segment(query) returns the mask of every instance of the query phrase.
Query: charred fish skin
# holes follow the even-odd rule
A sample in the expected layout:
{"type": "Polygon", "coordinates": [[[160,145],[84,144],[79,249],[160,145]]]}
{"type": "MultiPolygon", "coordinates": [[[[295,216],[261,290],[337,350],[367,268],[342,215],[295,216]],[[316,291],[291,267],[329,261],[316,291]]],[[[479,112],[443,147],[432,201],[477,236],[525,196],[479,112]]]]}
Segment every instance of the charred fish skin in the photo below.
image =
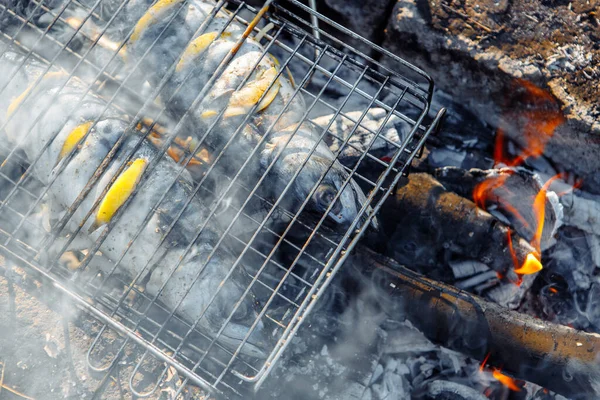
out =
{"type": "MultiPolygon", "coordinates": [[[[343,225],[351,224],[366,201],[366,196],[329,149],[321,144],[321,131],[303,120],[307,108],[300,94],[295,95],[294,85],[279,70],[276,60],[265,52],[262,45],[250,37],[245,41],[198,105],[189,111],[185,131],[200,139],[208,132],[204,143],[217,150],[227,143],[250,112],[254,110],[249,122],[234,141],[230,153],[235,155],[226,158],[225,166],[237,168],[268,131],[268,136],[259,150],[260,159],[249,167],[252,173],[259,174],[278,153],[287,154],[271,169],[275,178],[280,184],[273,185],[271,196],[278,199],[281,190],[298,170],[305,178],[293,181],[292,193],[297,194],[296,205],[301,204],[323,175],[323,181],[312,197],[308,207],[321,212],[330,206],[331,193],[341,193],[338,200],[329,213],[330,220],[343,225]],[[293,137],[296,130],[301,133],[302,138],[296,141],[293,137]],[[248,81],[237,91],[239,85],[248,74],[248,81]],[[315,154],[308,154],[311,148],[316,148],[315,154]],[[342,189],[345,181],[350,182],[342,189]],[[208,133],[212,124],[214,128],[208,133]]],[[[229,24],[229,13],[221,9],[210,19],[216,5],[210,1],[196,0],[185,3],[181,0],[160,0],[147,9],[148,0],[140,0],[131,5],[134,11],[129,21],[138,20],[127,45],[128,52],[133,60],[147,53],[149,62],[142,61],[141,65],[155,85],[162,80],[172,64],[176,69],[167,79],[163,97],[172,116],[177,119],[183,116],[214,74],[220,64],[243,34],[245,27],[234,21],[229,24]],[[183,55],[177,59],[172,59],[175,53],[183,55]]]]}
{"type": "MultiPolygon", "coordinates": [[[[198,326],[209,334],[215,335],[246,290],[244,279],[238,267],[229,280],[225,281],[233,262],[232,256],[220,249],[214,250],[214,243],[218,235],[209,225],[196,241],[195,235],[206,222],[208,210],[199,197],[194,195],[167,239],[162,240],[166,228],[179,214],[186,201],[192,194],[191,179],[184,174],[175,181],[179,168],[171,158],[162,157],[144,183],[136,187],[137,192],[121,212],[100,248],[103,255],[114,261],[125,254],[120,263],[121,271],[132,277],[142,273],[154,264],[147,289],[151,295],[164,286],[159,300],[173,309],[181,302],[177,310],[186,320],[193,321],[202,316],[198,326]],[[186,255],[183,250],[190,243],[193,251],[186,255]],[[159,208],[154,207],[166,192],[159,208]],[[208,255],[214,251],[212,259],[207,263],[208,255]],[[221,286],[216,299],[210,300],[221,286]],[[194,282],[193,277],[198,274],[200,278],[194,282]]],[[[6,48],[0,59],[0,85],[8,84],[0,100],[0,122],[3,126],[6,142],[24,151],[29,161],[37,160],[32,173],[46,186],[53,205],[63,211],[69,208],[88,183],[98,167],[128,126],[127,122],[110,113],[105,117],[99,114],[105,106],[101,99],[88,95],[81,100],[83,83],[74,78],[70,79],[62,90],[58,90],[68,76],[53,68],[51,78],[42,77],[35,89],[32,85],[42,74],[45,67],[29,58],[10,82],[5,81],[24,56],[6,48]],[[66,143],[75,153],[67,164],[64,152],[66,143]],[[96,121],[95,126],[87,128],[87,137],[79,135],[89,121],[96,121]],[[72,146],[79,136],[80,142],[72,146]]],[[[66,228],[71,231],[83,223],[79,236],[94,241],[100,236],[102,229],[92,229],[99,214],[93,205],[108,187],[107,197],[119,179],[109,186],[120,165],[132,160],[118,178],[134,167],[137,160],[152,160],[158,150],[146,140],[138,147],[139,137],[130,134],[119,149],[105,172],[89,194],[75,210],[66,228]],[[89,211],[94,217],[83,222],[89,211]]],[[[245,296],[233,320],[225,328],[219,341],[235,351],[257,316],[252,294],[245,296]]],[[[253,357],[263,357],[266,340],[263,324],[259,322],[240,352],[253,357]]],[[[130,175],[138,175],[134,169],[130,175]]]]}

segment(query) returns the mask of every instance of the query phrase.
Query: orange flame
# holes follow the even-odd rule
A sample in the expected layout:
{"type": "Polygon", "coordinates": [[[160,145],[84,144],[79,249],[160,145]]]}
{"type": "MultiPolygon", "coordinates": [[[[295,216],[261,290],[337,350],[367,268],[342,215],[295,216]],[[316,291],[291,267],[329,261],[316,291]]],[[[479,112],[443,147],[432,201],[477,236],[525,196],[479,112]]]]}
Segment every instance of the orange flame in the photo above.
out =
{"type": "Polygon", "coordinates": [[[535,220],[536,218],[537,229],[531,243],[537,251],[541,253],[541,241],[543,230],[545,218],[545,203],[546,199],[547,191],[550,185],[557,179],[561,178],[563,174],[558,174],[547,181],[543,186],[536,196],[533,204],[534,210],[535,220]]]}
{"type": "Polygon", "coordinates": [[[473,200],[479,208],[486,209],[486,201],[493,199],[500,203],[509,213],[519,220],[520,223],[527,229],[529,229],[529,223],[519,212],[516,208],[501,197],[495,196],[494,191],[505,185],[506,181],[513,172],[511,171],[503,171],[502,175],[491,177],[483,181],[476,186],[473,193],[473,200]]]}
{"type": "MultiPolygon", "coordinates": [[[[524,264],[520,265],[516,252],[514,249],[512,241],[512,232],[509,230],[507,233],[507,240],[509,249],[515,270],[513,271],[519,275],[524,275],[536,273],[543,269],[541,262],[539,260],[539,256],[533,253],[529,253],[526,257],[524,264]]],[[[520,285],[522,281],[520,278],[518,281],[514,282],[516,285],[520,285]]],[[[501,277],[498,279],[502,279],[501,277]]]]}
{"type": "Polygon", "coordinates": [[[514,272],[521,275],[532,274],[536,273],[542,270],[543,268],[542,264],[538,259],[533,253],[529,253],[526,257],[526,260],[520,268],[514,270],[514,272]]]}
{"type": "Polygon", "coordinates": [[[480,367],[480,371],[484,372],[483,371],[485,366],[486,365],[489,358],[491,354],[492,353],[488,353],[482,362],[481,366],[480,367]]]}
{"type": "Polygon", "coordinates": [[[485,203],[487,199],[491,197],[494,190],[504,185],[505,181],[508,179],[508,175],[500,175],[485,180],[476,186],[474,190],[473,197],[474,201],[479,208],[486,209],[485,203]]]}
{"type": "Polygon", "coordinates": [[[505,386],[514,391],[521,391],[521,388],[517,385],[515,380],[512,378],[506,375],[502,374],[500,369],[494,368],[492,373],[493,377],[503,384],[505,386]]]}
{"type": "MultiPolygon", "coordinates": [[[[521,391],[521,388],[519,387],[514,379],[506,375],[502,374],[500,368],[492,368],[492,376],[500,382],[511,390],[516,391],[521,391]]],[[[482,362],[479,369],[482,373],[484,370],[491,353],[488,353],[482,362]]]]}
{"type": "Polygon", "coordinates": [[[509,159],[504,153],[504,132],[500,128],[497,133],[494,154],[496,163],[503,163],[509,166],[517,166],[521,164],[529,157],[538,157],[542,155],[545,147],[557,128],[565,122],[565,118],[552,94],[528,81],[520,79],[515,80],[517,87],[515,92],[520,92],[520,101],[518,114],[514,119],[525,120],[521,132],[524,143],[522,153],[518,155],[513,159],[509,159]]]}
{"type": "MultiPolygon", "coordinates": [[[[520,87],[522,97],[520,101],[520,109],[513,119],[524,122],[521,131],[524,147],[520,154],[511,159],[505,153],[505,132],[499,128],[496,133],[494,153],[495,166],[502,163],[513,168],[520,165],[528,158],[541,156],[546,145],[558,127],[566,121],[557,102],[551,94],[527,81],[519,79],[515,81],[520,87]]],[[[538,254],[529,253],[521,265],[513,248],[511,234],[508,232],[508,243],[516,274],[520,275],[536,273],[543,269],[540,261],[541,247],[541,240],[544,226],[546,194],[549,186],[558,176],[549,180],[535,197],[533,202],[535,230],[531,243],[538,254]]],[[[502,206],[512,215],[527,229],[530,225],[517,209],[499,196],[494,196],[494,191],[503,186],[510,175],[505,174],[487,179],[476,186],[473,193],[473,198],[478,207],[486,210],[486,203],[493,199],[501,202],[502,206]]]]}

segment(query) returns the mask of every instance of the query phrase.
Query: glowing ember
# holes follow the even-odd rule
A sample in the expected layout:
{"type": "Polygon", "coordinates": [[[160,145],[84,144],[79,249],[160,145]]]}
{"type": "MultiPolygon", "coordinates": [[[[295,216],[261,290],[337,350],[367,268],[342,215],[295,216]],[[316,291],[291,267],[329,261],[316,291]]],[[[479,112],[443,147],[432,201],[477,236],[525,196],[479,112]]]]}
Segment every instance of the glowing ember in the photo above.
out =
{"type": "Polygon", "coordinates": [[[543,268],[542,264],[538,259],[533,253],[529,253],[526,257],[526,260],[521,268],[515,269],[515,273],[523,275],[536,273],[542,270],[543,268]]]}
{"type": "Polygon", "coordinates": [[[512,378],[508,376],[501,373],[500,369],[493,368],[493,373],[492,373],[494,378],[496,379],[511,390],[516,391],[521,391],[521,388],[517,385],[515,380],[512,378]]]}

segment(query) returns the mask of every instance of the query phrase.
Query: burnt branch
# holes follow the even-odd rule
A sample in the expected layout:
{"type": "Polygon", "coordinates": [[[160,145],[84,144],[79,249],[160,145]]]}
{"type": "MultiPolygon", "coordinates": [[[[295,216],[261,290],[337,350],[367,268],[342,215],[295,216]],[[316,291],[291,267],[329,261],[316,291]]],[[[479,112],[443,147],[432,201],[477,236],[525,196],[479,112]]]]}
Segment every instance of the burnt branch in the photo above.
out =
{"type": "Polygon", "coordinates": [[[424,277],[401,266],[397,262],[365,248],[357,250],[354,262],[376,275],[399,308],[391,307],[392,312],[403,313],[432,341],[480,360],[489,355],[488,362],[517,377],[535,383],[572,399],[588,399],[600,396],[598,384],[600,377],[600,335],[578,331],[568,327],[546,322],[527,315],[512,311],[451,286],[424,277]]]}
{"type": "MultiPolygon", "coordinates": [[[[486,212],[480,209],[471,201],[448,190],[431,176],[423,173],[414,173],[407,178],[403,185],[396,190],[395,196],[391,197],[382,211],[381,219],[386,236],[390,239],[385,253],[408,265],[435,268],[446,258],[456,255],[460,258],[480,261],[514,281],[518,280],[513,271],[514,263],[509,248],[508,239],[510,228],[486,212]]],[[[518,262],[523,263],[527,255],[536,251],[529,243],[517,234],[512,231],[511,240],[518,262]]]]}
{"type": "MultiPolygon", "coordinates": [[[[486,182],[502,181],[502,185],[486,193],[485,204],[487,210],[494,210],[495,215],[508,221],[522,237],[532,241],[537,225],[534,209],[535,198],[542,188],[543,183],[540,177],[522,168],[504,168],[485,170],[474,168],[469,170],[453,167],[442,167],[431,171],[434,177],[449,190],[470,199],[478,186],[486,182]]],[[[560,217],[555,208],[558,198],[554,200],[554,205],[547,197],[545,205],[545,214],[542,239],[542,249],[547,248],[551,243],[551,237],[560,223],[560,217]]]]}

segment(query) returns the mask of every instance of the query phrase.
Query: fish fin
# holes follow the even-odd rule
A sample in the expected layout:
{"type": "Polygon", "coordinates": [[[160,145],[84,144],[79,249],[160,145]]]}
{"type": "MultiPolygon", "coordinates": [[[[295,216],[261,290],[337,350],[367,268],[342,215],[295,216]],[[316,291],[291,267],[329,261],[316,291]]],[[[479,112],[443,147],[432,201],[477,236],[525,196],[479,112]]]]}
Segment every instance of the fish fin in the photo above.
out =
{"type": "Polygon", "coordinates": [[[51,171],[50,175],[50,179],[54,179],[59,172],[62,168],[62,165],[67,162],[65,161],[68,159],[63,158],[58,160],[57,161],[51,171]]]}
{"type": "Polygon", "coordinates": [[[220,201],[219,204],[219,208],[221,209],[215,212],[215,216],[218,216],[223,214],[230,208],[232,203],[233,203],[233,197],[227,197],[220,201]]]}
{"type": "MultiPolygon", "coordinates": [[[[373,216],[372,220],[371,221],[371,226],[374,230],[378,231],[380,226],[378,220],[376,216],[373,216]]],[[[369,206],[367,210],[368,213],[372,215],[373,211],[372,207],[369,206]]]]}
{"type": "Polygon", "coordinates": [[[274,23],[272,22],[270,22],[264,26],[255,36],[254,39],[256,42],[260,42],[265,35],[275,27],[274,23]]]}
{"type": "Polygon", "coordinates": [[[296,89],[296,83],[294,79],[290,69],[286,66],[286,71],[288,75],[288,77],[293,89],[296,89]]]}
{"type": "Polygon", "coordinates": [[[45,203],[44,202],[41,206],[41,224],[43,228],[47,233],[51,233],[52,229],[51,228],[51,223],[50,219],[51,219],[50,207],[45,203]]]}

